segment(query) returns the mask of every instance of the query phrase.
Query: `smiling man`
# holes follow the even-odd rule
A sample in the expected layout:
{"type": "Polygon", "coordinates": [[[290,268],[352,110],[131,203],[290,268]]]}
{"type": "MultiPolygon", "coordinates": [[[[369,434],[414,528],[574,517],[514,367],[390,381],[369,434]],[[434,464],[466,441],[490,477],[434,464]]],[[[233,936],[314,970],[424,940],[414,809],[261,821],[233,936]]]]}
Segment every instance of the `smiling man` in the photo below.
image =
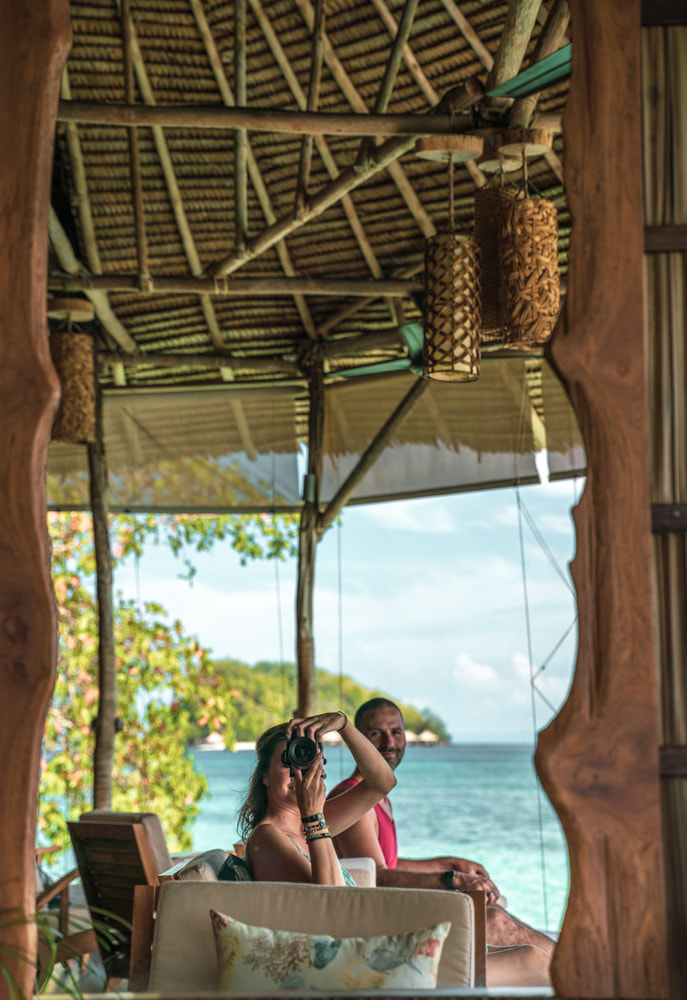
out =
{"type": "MultiPolygon", "coordinates": [[[[549,962],[556,942],[523,923],[498,904],[499,892],[481,863],[454,856],[441,856],[419,859],[399,858],[395,825],[390,800],[386,797],[334,840],[339,857],[372,857],[377,867],[377,884],[381,886],[459,890],[484,890],[487,894],[487,938],[489,945],[487,960],[487,985],[549,985],[549,962]]],[[[394,771],[402,760],[406,744],[404,725],[400,709],[390,700],[378,697],[363,704],[356,713],[354,724],[373,744],[394,771]]],[[[329,798],[342,794],[361,780],[362,776],[357,769],[329,793],[329,798]]]]}

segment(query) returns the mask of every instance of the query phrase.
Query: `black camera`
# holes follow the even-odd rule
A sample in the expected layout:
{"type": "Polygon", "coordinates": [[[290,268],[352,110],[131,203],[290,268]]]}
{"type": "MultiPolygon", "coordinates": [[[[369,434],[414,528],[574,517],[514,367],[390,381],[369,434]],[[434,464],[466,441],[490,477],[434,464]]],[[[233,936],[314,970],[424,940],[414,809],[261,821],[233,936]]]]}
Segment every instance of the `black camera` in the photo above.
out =
{"type": "Polygon", "coordinates": [[[301,771],[305,771],[313,764],[316,759],[318,750],[321,749],[321,744],[307,737],[301,736],[292,736],[287,743],[287,745],[281,755],[281,761],[284,767],[288,767],[292,770],[297,769],[301,771]]]}

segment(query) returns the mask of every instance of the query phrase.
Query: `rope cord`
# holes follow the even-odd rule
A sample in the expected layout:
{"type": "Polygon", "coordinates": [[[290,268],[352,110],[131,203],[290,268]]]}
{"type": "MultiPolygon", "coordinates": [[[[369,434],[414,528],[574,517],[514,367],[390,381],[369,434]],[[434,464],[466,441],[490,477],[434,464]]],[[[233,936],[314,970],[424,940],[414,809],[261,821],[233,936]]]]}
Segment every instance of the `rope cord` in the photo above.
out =
{"type": "Polygon", "coordinates": [[[283,629],[281,609],[280,575],[279,572],[279,558],[274,558],[275,576],[275,587],[277,606],[277,615],[278,635],[279,653],[281,673],[281,683],[284,717],[290,715],[290,710],[287,704],[287,686],[286,667],[284,659],[283,634],[283,629]]]}
{"type": "MultiPolygon", "coordinates": [[[[519,486],[516,486],[516,496],[519,514],[518,522],[524,601],[530,682],[531,705],[534,740],[536,740],[537,729],[535,692],[532,641],[527,579],[522,510],[519,486]]],[[[543,827],[542,792],[539,781],[536,782],[542,883],[545,928],[549,926],[548,907],[548,895],[546,873],[546,862],[543,827]]]]}
{"type": "MultiPolygon", "coordinates": [[[[337,519],[337,602],[338,624],[338,679],[339,701],[340,710],[344,711],[343,672],[343,582],[342,559],[342,518],[340,513],[337,519]]],[[[344,780],[344,762],[343,755],[339,754],[339,780],[344,780]]]]}

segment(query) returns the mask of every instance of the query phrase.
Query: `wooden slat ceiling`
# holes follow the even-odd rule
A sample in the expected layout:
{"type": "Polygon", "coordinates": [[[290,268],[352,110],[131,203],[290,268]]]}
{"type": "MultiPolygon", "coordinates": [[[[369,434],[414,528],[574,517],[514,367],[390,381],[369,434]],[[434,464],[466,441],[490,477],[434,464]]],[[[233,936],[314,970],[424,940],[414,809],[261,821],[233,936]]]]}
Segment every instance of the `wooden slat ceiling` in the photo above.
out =
{"type": "MultiPolygon", "coordinates": [[[[408,357],[397,329],[405,323],[419,322],[425,239],[449,226],[448,165],[416,156],[413,136],[392,134],[402,116],[433,116],[439,129],[497,131],[508,124],[509,103],[494,108],[486,99],[448,118],[452,92],[466,84],[480,89],[509,78],[538,58],[548,25],[564,16],[554,48],[571,41],[565,2],[485,2],[474,0],[289,0],[71,0],[73,43],[64,78],[56,142],[49,289],[52,298],[87,296],[94,306],[100,383],[107,390],[150,390],[159,387],[300,387],[308,397],[303,362],[315,342],[324,352],[326,382],[332,382],[338,370],[408,357]],[[346,116],[349,129],[371,113],[385,114],[393,127],[375,140],[354,134],[312,134],[310,171],[298,181],[305,136],[270,126],[270,113],[308,111],[346,116]],[[124,105],[177,117],[190,111],[198,126],[148,123],[128,128],[119,110],[124,105]],[[213,113],[246,107],[248,128],[207,127],[213,113]],[[382,169],[374,169],[375,144],[408,149],[382,169]],[[534,23],[522,57],[512,53],[529,17],[534,23]],[[399,25],[407,32],[395,70],[393,52],[399,25]]],[[[549,124],[558,122],[552,154],[527,161],[529,191],[553,199],[558,210],[560,266],[565,281],[570,223],[562,180],[563,154],[560,120],[568,84],[561,83],[540,94],[534,115],[549,124]]],[[[455,223],[459,233],[472,231],[475,188],[499,180],[473,163],[454,165],[455,223]]],[[[307,405],[300,405],[296,434],[305,437],[307,405]]],[[[493,338],[483,345],[485,355],[504,346],[493,338]]],[[[523,169],[507,175],[508,183],[523,184],[523,169]]]]}

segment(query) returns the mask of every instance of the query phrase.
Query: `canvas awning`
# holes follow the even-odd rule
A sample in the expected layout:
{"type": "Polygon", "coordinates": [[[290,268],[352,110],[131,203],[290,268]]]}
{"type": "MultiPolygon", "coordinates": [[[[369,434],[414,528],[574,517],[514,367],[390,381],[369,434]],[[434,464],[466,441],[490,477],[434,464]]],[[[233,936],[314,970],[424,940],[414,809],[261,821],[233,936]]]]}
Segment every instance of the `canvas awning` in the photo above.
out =
{"type": "MultiPolygon", "coordinates": [[[[212,387],[135,392],[114,390],[104,393],[104,422],[110,510],[210,512],[286,511],[300,508],[299,458],[307,441],[307,395],[301,386],[259,390],[212,387]]],[[[584,457],[579,430],[567,398],[544,358],[485,359],[479,381],[459,385],[431,382],[348,501],[360,503],[539,481],[534,454],[545,449],[556,477],[584,473],[584,457]]],[[[325,504],[335,495],[375,435],[418,377],[409,371],[391,375],[356,378],[328,384],[325,394],[324,460],[320,499],[325,504]]],[[[48,464],[48,498],[50,509],[89,509],[90,503],[86,447],[51,443],[48,464]]]]}

